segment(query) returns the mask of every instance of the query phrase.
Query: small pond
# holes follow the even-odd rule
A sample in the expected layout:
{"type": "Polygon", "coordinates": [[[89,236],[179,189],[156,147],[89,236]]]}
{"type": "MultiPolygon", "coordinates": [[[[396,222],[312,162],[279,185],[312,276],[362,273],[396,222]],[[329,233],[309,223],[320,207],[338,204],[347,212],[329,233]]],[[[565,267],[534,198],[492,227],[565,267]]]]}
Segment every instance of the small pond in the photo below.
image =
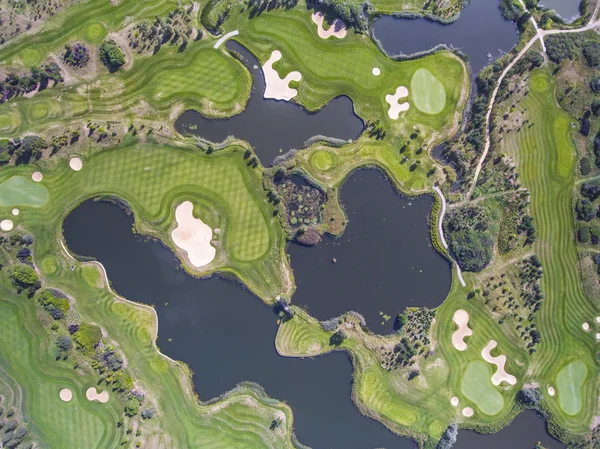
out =
{"type": "Polygon", "coordinates": [[[540,6],[546,8],[555,10],[561,18],[568,22],[572,22],[577,19],[580,15],[580,0],[540,0],[540,6]]]}

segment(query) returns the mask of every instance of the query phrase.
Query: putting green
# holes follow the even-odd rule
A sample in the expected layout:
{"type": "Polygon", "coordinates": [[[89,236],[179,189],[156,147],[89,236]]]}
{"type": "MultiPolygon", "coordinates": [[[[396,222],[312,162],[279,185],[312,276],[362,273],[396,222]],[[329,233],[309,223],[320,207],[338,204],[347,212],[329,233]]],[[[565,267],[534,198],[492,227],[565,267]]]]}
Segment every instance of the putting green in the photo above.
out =
{"type": "Polygon", "coordinates": [[[48,106],[46,103],[38,103],[30,106],[29,110],[29,114],[35,119],[41,119],[47,116],[49,111],[48,106]]]}
{"type": "Polygon", "coordinates": [[[98,44],[102,41],[106,34],[104,27],[101,23],[98,22],[90,24],[86,29],[85,34],[85,39],[89,42],[98,44]]]}
{"type": "Polygon", "coordinates": [[[312,154],[310,158],[310,162],[314,167],[316,169],[320,171],[326,171],[332,168],[333,164],[333,157],[329,151],[323,151],[319,150],[321,151],[316,151],[312,154]]]}
{"type": "Polygon", "coordinates": [[[486,363],[482,361],[473,361],[468,365],[463,378],[461,389],[466,398],[475,403],[480,410],[485,414],[490,416],[497,415],[502,409],[504,405],[504,399],[497,389],[492,385],[491,380],[492,373],[486,363]]]}
{"type": "Polygon", "coordinates": [[[560,405],[564,412],[570,415],[576,415],[581,411],[583,404],[582,387],[587,375],[588,370],[586,364],[581,361],[575,361],[564,367],[559,373],[557,377],[557,386],[560,405]]]}
{"type": "Polygon", "coordinates": [[[33,48],[27,48],[21,53],[20,58],[24,65],[30,67],[36,66],[40,62],[41,58],[40,54],[38,50],[33,48]]]}
{"type": "Polygon", "coordinates": [[[420,111],[425,113],[434,115],[439,113],[443,110],[446,103],[446,92],[442,83],[432,75],[430,71],[424,68],[419,68],[412,77],[410,85],[410,96],[412,104],[420,111]]]}
{"type": "Polygon", "coordinates": [[[6,207],[23,206],[30,206],[37,207],[46,203],[49,197],[49,193],[46,187],[22,176],[14,176],[0,184],[0,206],[6,207]]]}
{"type": "Polygon", "coordinates": [[[59,264],[57,260],[54,256],[47,256],[42,260],[41,264],[41,268],[44,274],[49,275],[55,274],[58,269],[59,265],[59,264]]]}
{"type": "Polygon", "coordinates": [[[86,265],[82,267],[82,275],[86,282],[92,287],[98,288],[101,284],[101,276],[99,270],[95,266],[91,265],[86,265]]]}

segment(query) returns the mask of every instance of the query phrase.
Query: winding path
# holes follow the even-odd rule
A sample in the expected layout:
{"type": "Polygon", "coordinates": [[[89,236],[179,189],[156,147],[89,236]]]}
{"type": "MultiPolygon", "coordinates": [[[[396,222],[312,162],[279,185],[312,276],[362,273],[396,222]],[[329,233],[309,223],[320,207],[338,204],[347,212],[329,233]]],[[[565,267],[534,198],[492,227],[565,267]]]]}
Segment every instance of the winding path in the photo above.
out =
{"type": "Polygon", "coordinates": [[[544,37],[548,35],[567,33],[578,33],[587,31],[600,26],[600,21],[594,20],[598,13],[600,6],[600,2],[598,2],[589,23],[585,26],[577,29],[555,30],[542,30],[538,28],[534,19],[533,22],[536,29],[536,34],[517,55],[509,65],[504,70],[498,79],[497,84],[493,92],[486,114],[486,137],[484,149],[475,171],[473,182],[464,200],[455,205],[461,205],[469,201],[474,191],[484,162],[487,156],[491,144],[490,135],[490,125],[491,115],[496,97],[500,86],[505,76],[512,68],[533,45],[539,39],[545,53],[544,37]]]}

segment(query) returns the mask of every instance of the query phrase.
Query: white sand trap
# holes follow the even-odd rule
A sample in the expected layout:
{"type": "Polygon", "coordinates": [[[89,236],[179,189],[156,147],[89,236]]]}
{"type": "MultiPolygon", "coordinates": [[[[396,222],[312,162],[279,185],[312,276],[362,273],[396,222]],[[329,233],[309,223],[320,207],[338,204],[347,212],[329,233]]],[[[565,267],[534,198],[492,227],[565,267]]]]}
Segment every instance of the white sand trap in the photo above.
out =
{"type": "Polygon", "coordinates": [[[340,39],[345,38],[347,31],[344,22],[338,19],[335,19],[328,30],[325,30],[323,26],[324,18],[324,14],[321,12],[313,12],[312,16],[312,20],[317,26],[318,30],[318,34],[322,39],[326,39],[330,37],[330,36],[334,36],[340,39]]]}
{"type": "Polygon", "coordinates": [[[463,416],[468,417],[472,417],[474,414],[474,410],[470,407],[464,407],[462,411],[463,416]]]}
{"type": "Polygon", "coordinates": [[[600,341],[600,333],[596,333],[596,340],[600,341]]]}
{"type": "Polygon", "coordinates": [[[70,389],[66,388],[60,390],[59,395],[60,399],[64,402],[69,402],[72,400],[73,396],[72,392],[70,389]]]}
{"type": "Polygon", "coordinates": [[[80,158],[76,157],[70,159],[69,164],[71,169],[75,171],[80,171],[82,167],[82,162],[80,158]]]}
{"type": "Polygon", "coordinates": [[[600,323],[600,316],[596,317],[596,322],[599,323],[600,323]]]}
{"type": "Polygon", "coordinates": [[[9,231],[13,229],[13,224],[12,220],[9,219],[5,219],[0,222],[0,229],[3,231],[9,231]]]}
{"type": "Polygon", "coordinates": [[[491,340],[488,344],[481,352],[481,354],[485,361],[486,361],[497,366],[497,370],[494,374],[491,379],[493,384],[497,386],[501,384],[499,383],[506,382],[511,385],[515,385],[517,383],[517,379],[514,375],[508,374],[505,370],[505,366],[507,359],[505,355],[501,355],[497,357],[491,356],[491,351],[497,346],[497,342],[495,340],[491,340]]]}
{"type": "Polygon", "coordinates": [[[385,99],[390,106],[388,113],[389,117],[394,120],[398,119],[400,113],[408,110],[410,105],[407,101],[399,105],[398,100],[399,100],[408,96],[410,91],[404,86],[399,86],[394,95],[386,95],[385,99]]]}
{"type": "Polygon", "coordinates": [[[453,321],[457,324],[459,328],[452,335],[452,343],[456,349],[460,351],[464,351],[467,349],[467,345],[464,341],[464,337],[470,336],[474,333],[468,326],[469,318],[469,314],[464,310],[460,309],[455,312],[453,317],[453,321]]]}
{"type": "Polygon", "coordinates": [[[375,76],[379,76],[381,73],[381,72],[380,68],[376,67],[375,66],[372,70],[372,74],[375,76]]]}
{"type": "Polygon", "coordinates": [[[12,215],[14,216],[18,216],[20,212],[19,209],[15,208],[12,211],[12,215]]]}
{"type": "Polygon", "coordinates": [[[189,259],[192,265],[196,267],[201,267],[209,263],[215,258],[216,250],[210,243],[212,238],[212,229],[201,220],[193,216],[193,204],[189,201],[185,201],[176,208],[175,215],[178,226],[172,231],[171,236],[176,245],[187,253],[189,259]]]}
{"type": "Polygon", "coordinates": [[[555,396],[556,393],[555,390],[552,386],[549,386],[547,390],[549,395],[551,396],[555,396]]]}
{"type": "Polygon", "coordinates": [[[109,399],[109,395],[107,391],[103,391],[100,393],[98,393],[95,387],[90,387],[86,392],[86,398],[90,401],[97,401],[102,403],[106,403],[109,399]]]}
{"type": "Polygon", "coordinates": [[[41,172],[37,171],[32,174],[32,180],[36,182],[41,182],[43,178],[43,176],[41,172]]]}
{"type": "Polygon", "coordinates": [[[297,90],[288,86],[291,81],[300,81],[302,78],[301,73],[297,71],[290,72],[284,79],[281,79],[275,69],[273,69],[273,64],[281,59],[282,55],[280,51],[274,50],[269,59],[262,68],[264,75],[266,87],[265,88],[264,98],[270,98],[288,101],[299,93],[297,90]]]}
{"type": "Polygon", "coordinates": [[[583,323],[582,327],[584,331],[589,331],[590,327],[589,323],[583,323]]]}
{"type": "Polygon", "coordinates": [[[450,400],[452,406],[457,407],[459,403],[459,398],[455,396],[451,398],[451,402],[450,400]]]}

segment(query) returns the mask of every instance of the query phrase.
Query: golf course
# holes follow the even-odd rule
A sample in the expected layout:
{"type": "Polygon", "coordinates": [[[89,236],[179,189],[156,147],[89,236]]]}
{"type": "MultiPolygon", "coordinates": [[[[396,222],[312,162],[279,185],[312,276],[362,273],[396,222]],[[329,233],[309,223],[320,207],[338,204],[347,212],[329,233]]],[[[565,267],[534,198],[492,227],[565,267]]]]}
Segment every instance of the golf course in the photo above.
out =
{"type": "MultiPolygon", "coordinates": [[[[200,2],[80,0],[44,17],[32,15],[27,31],[0,43],[0,439],[10,448],[306,448],[302,438],[353,447],[354,435],[373,436],[402,448],[449,449],[466,429],[489,435],[509,426],[524,410],[537,410],[551,436],[576,449],[592,449],[598,437],[600,306],[583,291],[574,220],[578,119],[559,107],[553,64],[533,42],[546,36],[522,9],[521,40],[478,79],[468,63],[469,55],[445,46],[413,55],[390,56],[373,32],[373,20],[383,14],[418,15],[446,23],[456,19],[465,2],[434,0],[311,3],[213,0],[200,2]],[[411,259],[412,266],[400,270],[395,260],[393,305],[367,320],[323,284],[313,299],[340,303],[338,317],[322,317],[295,295],[309,284],[308,268],[348,273],[345,279],[387,281],[378,261],[347,249],[353,239],[377,240],[364,233],[343,235],[360,210],[347,209],[339,193],[354,172],[377,168],[395,194],[407,197],[402,207],[406,220],[391,227],[403,244],[385,242],[398,258],[411,259]],[[358,130],[350,141],[313,132],[299,148],[282,148],[273,162],[233,131],[222,142],[210,141],[203,133],[237,115],[286,114],[283,101],[307,115],[326,110],[340,97],[350,105],[339,126],[356,119],[358,130]],[[85,227],[73,218],[93,201],[108,203],[130,217],[131,243],[118,233],[117,222],[90,219],[85,227]],[[113,249],[124,262],[120,272],[69,246],[74,227],[85,240],[113,249]],[[414,299],[409,282],[416,277],[447,287],[425,306],[414,299]],[[444,274],[429,269],[413,251],[443,259],[444,274]],[[174,122],[192,110],[204,119],[181,129],[174,122]],[[242,306],[232,292],[245,290],[260,311],[242,306]],[[237,379],[214,395],[212,382],[219,377],[237,379]],[[256,64],[226,44],[229,39],[253,54],[256,64]],[[435,197],[415,218],[413,202],[435,197]],[[428,234],[418,240],[410,233],[427,221],[428,234]],[[181,287],[192,277],[206,289],[181,287]],[[339,361],[334,352],[343,352],[350,361],[341,368],[339,361]],[[145,257],[137,263],[126,248],[133,248],[145,257]],[[273,393],[271,376],[286,388],[273,393]],[[337,438],[337,418],[347,429],[337,438]],[[336,388],[343,388],[346,402],[339,401],[336,388]],[[324,401],[310,407],[311,394],[324,401]]],[[[270,136],[287,132],[268,123],[260,130],[270,136]]],[[[378,227],[387,216],[383,210],[366,219],[378,227]]],[[[10,10],[23,21],[29,8],[10,10]]],[[[375,283],[371,295],[385,294],[375,283]]]]}

